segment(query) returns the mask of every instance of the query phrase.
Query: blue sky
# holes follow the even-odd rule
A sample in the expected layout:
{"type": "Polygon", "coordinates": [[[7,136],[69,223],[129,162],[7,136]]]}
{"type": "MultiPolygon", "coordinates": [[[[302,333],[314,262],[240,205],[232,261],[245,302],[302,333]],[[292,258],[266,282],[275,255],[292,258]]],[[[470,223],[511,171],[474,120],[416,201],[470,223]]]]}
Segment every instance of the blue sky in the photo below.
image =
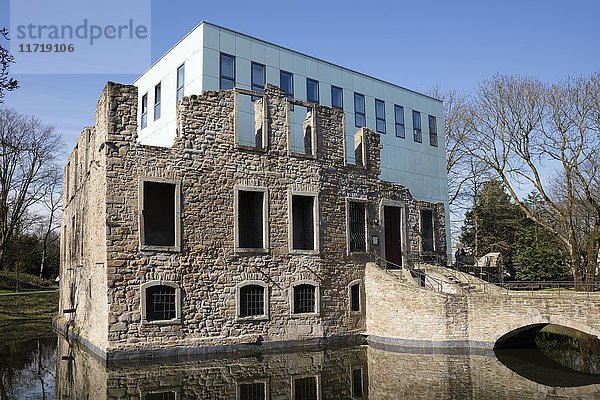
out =
{"type": "MultiPolygon", "coordinates": [[[[478,82],[496,74],[523,74],[535,76],[547,82],[557,81],[569,75],[589,74],[600,69],[600,0],[573,0],[569,2],[552,0],[453,1],[300,1],[280,1],[152,1],[152,60],[157,59],[200,21],[205,20],[333,62],[415,90],[425,91],[435,86],[462,91],[473,90],[478,82]]],[[[96,101],[107,80],[131,83],[137,75],[16,75],[22,87],[17,91],[7,94],[4,105],[23,113],[36,115],[49,124],[54,125],[65,141],[65,150],[70,151],[77,135],[84,126],[93,124],[96,101]]],[[[9,26],[9,7],[8,0],[0,0],[0,26],[9,26]]]]}

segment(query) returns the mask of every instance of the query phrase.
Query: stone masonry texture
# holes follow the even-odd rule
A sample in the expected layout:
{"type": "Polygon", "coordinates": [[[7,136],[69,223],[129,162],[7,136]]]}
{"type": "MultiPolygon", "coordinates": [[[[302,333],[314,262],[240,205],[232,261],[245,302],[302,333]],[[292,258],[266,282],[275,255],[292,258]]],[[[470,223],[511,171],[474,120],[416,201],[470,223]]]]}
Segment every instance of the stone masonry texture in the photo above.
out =
{"type": "Polygon", "coordinates": [[[257,151],[235,145],[235,91],[208,92],[183,98],[177,109],[177,137],[171,149],[137,144],[137,89],[133,86],[108,82],[98,102],[95,125],[83,131],[65,169],[65,206],[62,222],[62,243],[60,312],[55,325],[78,336],[101,357],[109,358],[111,353],[175,348],[200,349],[204,347],[349,337],[366,332],[364,273],[370,252],[382,257],[382,203],[388,201],[403,204],[407,254],[418,253],[420,248],[419,217],[421,208],[434,209],[435,250],[446,255],[444,205],[415,200],[404,186],[380,180],[379,135],[362,127],[366,152],[365,167],[346,165],[343,112],[313,104],[316,135],[316,156],[294,155],[288,149],[288,101],[277,87],[267,86],[263,99],[266,103],[266,147],[257,151]],[[180,185],[180,223],[181,245],[179,250],[148,250],[140,245],[140,178],[172,180],[180,185]],[[268,208],[267,226],[269,248],[264,252],[236,252],[234,241],[234,189],[235,185],[266,188],[268,208]],[[312,192],[318,197],[319,252],[292,252],[289,248],[289,191],[312,192]],[[142,319],[141,286],[150,281],[172,282],[180,289],[181,319],[168,322],[147,322],[142,319]],[[236,286],[247,281],[261,281],[268,286],[268,319],[241,321],[236,312],[236,286]],[[367,252],[349,254],[347,241],[346,202],[350,198],[366,202],[367,252]],[[305,280],[316,282],[320,299],[319,313],[294,315],[291,311],[292,284],[305,280]],[[348,285],[355,280],[361,282],[361,312],[351,312],[348,285]],[[380,245],[372,245],[371,236],[379,236],[380,245]]]}

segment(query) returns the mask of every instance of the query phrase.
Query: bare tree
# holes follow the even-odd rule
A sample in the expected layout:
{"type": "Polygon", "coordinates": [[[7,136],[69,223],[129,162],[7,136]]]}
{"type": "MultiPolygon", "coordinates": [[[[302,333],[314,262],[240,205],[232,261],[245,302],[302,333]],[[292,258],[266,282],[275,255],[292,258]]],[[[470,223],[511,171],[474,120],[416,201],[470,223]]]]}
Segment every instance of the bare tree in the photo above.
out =
{"type": "MultiPolygon", "coordinates": [[[[10,54],[9,50],[0,44],[0,104],[3,104],[4,94],[5,91],[12,91],[18,89],[18,82],[13,78],[9,77],[8,73],[10,64],[14,62],[14,56],[10,54]]],[[[0,30],[0,35],[7,41],[9,40],[8,31],[5,27],[0,30]]]]}
{"type": "Polygon", "coordinates": [[[38,203],[48,194],[48,189],[55,181],[57,167],[55,161],[62,148],[60,139],[54,132],[54,128],[43,124],[40,120],[34,117],[22,115],[11,109],[0,109],[0,268],[5,268],[4,257],[7,245],[24,221],[23,220],[33,205],[38,203]]]}
{"type": "Polygon", "coordinates": [[[40,279],[43,275],[49,246],[61,238],[56,232],[60,227],[60,215],[62,208],[62,177],[58,169],[53,169],[49,178],[46,194],[40,203],[44,206],[43,219],[41,226],[42,230],[42,234],[40,235],[42,247],[40,265],[40,279]]]}
{"type": "Polygon", "coordinates": [[[590,277],[588,272],[597,270],[600,241],[600,212],[598,184],[600,140],[600,132],[597,121],[598,113],[598,73],[591,78],[570,78],[561,83],[549,86],[533,78],[498,76],[482,83],[476,93],[474,115],[475,139],[471,146],[473,155],[491,168],[502,181],[515,202],[530,219],[550,230],[556,237],[569,257],[571,272],[576,283],[590,277]],[[541,218],[522,201],[519,195],[525,189],[538,191],[551,214],[549,218],[541,218]],[[586,228],[581,225],[585,218],[592,224],[586,228]]]}

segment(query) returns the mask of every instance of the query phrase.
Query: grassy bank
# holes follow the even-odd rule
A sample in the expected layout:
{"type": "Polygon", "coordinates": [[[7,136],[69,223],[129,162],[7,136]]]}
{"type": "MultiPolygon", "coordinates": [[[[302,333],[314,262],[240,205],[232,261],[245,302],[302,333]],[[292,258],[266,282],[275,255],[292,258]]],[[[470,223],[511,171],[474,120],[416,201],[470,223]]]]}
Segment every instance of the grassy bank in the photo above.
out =
{"type": "Polygon", "coordinates": [[[20,342],[43,337],[52,337],[51,319],[58,311],[58,291],[43,293],[30,293],[8,294],[0,295],[0,344],[15,341],[20,342]]]}
{"type": "Polygon", "coordinates": [[[32,290],[40,290],[54,288],[58,288],[54,281],[40,278],[38,276],[22,273],[18,273],[11,271],[0,271],[0,292],[15,291],[18,289],[19,291],[32,290]]]}

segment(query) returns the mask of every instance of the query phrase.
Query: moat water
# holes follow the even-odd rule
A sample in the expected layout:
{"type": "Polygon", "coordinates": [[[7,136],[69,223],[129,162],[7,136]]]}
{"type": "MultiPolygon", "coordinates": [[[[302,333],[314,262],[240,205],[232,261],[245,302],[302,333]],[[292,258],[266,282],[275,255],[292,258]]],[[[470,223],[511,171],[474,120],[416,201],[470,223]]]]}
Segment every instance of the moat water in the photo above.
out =
{"type": "MultiPolygon", "coordinates": [[[[507,349],[499,351],[456,351],[408,348],[383,348],[377,345],[297,350],[287,352],[251,353],[238,358],[230,357],[165,360],[105,367],[86,352],[54,334],[45,325],[40,328],[14,325],[14,331],[27,333],[8,339],[0,337],[0,399],[162,399],[429,399],[600,399],[600,342],[584,334],[551,329],[540,332],[536,337],[537,349],[507,349]]],[[[10,326],[3,325],[3,332],[10,332],[10,326]]]]}

